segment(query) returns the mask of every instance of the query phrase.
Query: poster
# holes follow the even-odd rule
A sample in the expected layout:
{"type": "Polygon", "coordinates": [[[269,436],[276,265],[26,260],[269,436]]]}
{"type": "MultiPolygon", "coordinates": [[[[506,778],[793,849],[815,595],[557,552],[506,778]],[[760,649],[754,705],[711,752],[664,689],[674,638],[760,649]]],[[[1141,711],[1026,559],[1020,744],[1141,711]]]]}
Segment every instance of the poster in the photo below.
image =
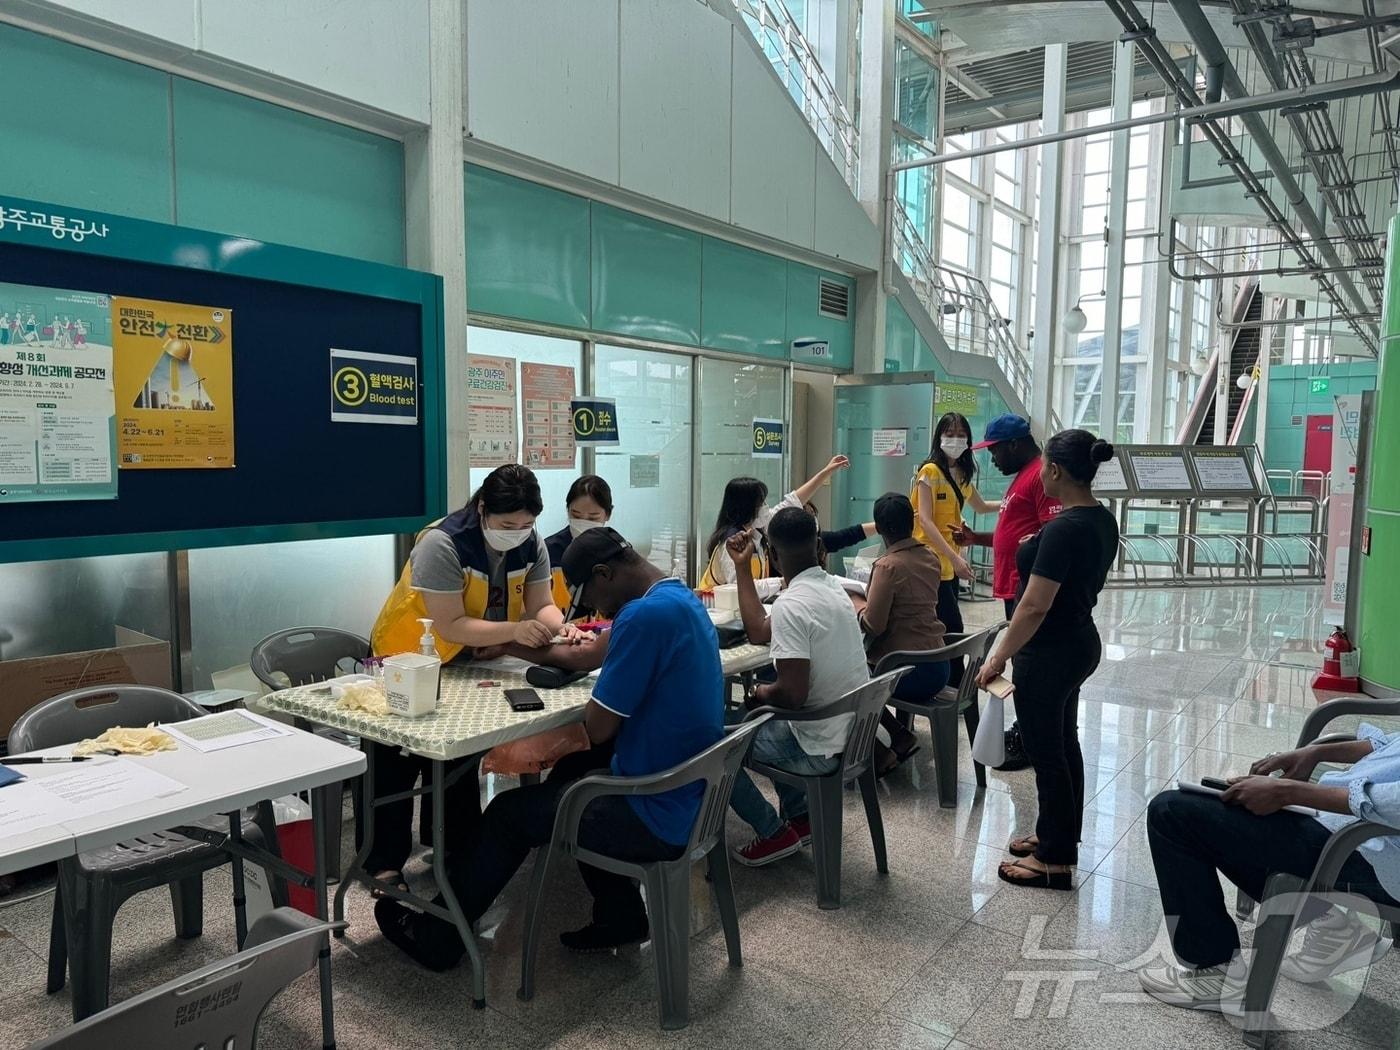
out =
{"type": "Polygon", "coordinates": [[[1153,451],[1133,449],[1129,453],[1139,492],[1145,496],[1158,492],[1192,492],[1193,488],[1183,453],[1179,451],[1153,451]]]}
{"type": "Polygon", "coordinates": [[[123,469],[233,468],[234,460],[233,334],[231,310],[216,307],[114,296],[112,303],[113,344],[118,428],[118,465],[123,469]]]}
{"type": "Polygon", "coordinates": [[[753,458],[782,458],[784,451],[784,424],[781,420],[771,419],[755,418],[753,422],[753,431],[752,454],[753,458]]]}
{"type": "Polygon", "coordinates": [[[1191,453],[1193,463],[1202,492],[1254,492],[1256,487],[1243,451],[1193,449],[1191,453]]]}
{"type": "Polygon", "coordinates": [[[617,416],[615,398],[577,397],[571,400],[571,412],[575,444],[582,447],[615,446],[620,443],[619,422],[617,416]]]}
{"type": "Polygon", "coordinates": [[[629,460],[629,486],[632,490],[651,488],[656,488],[660,487],[661,459],[660,455],[630,455],[629,460]]]}
{"type": "Polygon", "coordinates": [[[939,382],[935,384],[934,405],[935,419],[949,412],[956,412],[970,418],[978,414],[979,406],[979,387],[972,385],[939,382]]]}
{"type": "Polygon", "coordinates": [[[332,422],[401,425],[415,425],[418,421],[418,363],[416,358],[331,348],[330,353],[331,417],[332,422]]]}
{"type": "Polygon", "coordinates": [[[491,468],[518,461],[516,405],[516,360],[511,358],[468,354],[467,384],[468,390],[469,466],[491,468]]]}
{"type": "Polygon", "coordinates": [[[894,458],[908,456],[907,445],[908,431],[906,427],[898,429],[878,429],[872,430],[871,449],[872,456],[894,458]]]}
{"type": "Polygon", "coordinates": [[[112,366],[110,298],[105,294],[0,283],[0,503],[60,500],[96,500],[117,498],[117,476],[115,468],[116,422],[112,366]]]}
{"type": "Polygon", "coordinates": [[[1325,624],[1345,626],[1346,605],[1349,574],[1351,531],[1354,513],[1356,462],[1360,433],[1361,395],[1336,395],[1334,399],[1334,413],[1332,433],[1331,486],[1327,518],[1327,553],[1322,620],[1325,624]]]}
{"type": "Polygon", "coordinates": [[[576,457],[571,402],[575,392],[575,369],[571,367],[522,362],[520,366],[520,378],[524,433],[523,438],[524,464],[535,469],[574,469],[576,457]]]}
{"type": "Polygon", "coordinates": [[[1129,491],[1120,456],[1116,453],[1111,459],[1100,463],[1092,484],[1092,492],[1097,493],[1117,493],[1129,491]]]}

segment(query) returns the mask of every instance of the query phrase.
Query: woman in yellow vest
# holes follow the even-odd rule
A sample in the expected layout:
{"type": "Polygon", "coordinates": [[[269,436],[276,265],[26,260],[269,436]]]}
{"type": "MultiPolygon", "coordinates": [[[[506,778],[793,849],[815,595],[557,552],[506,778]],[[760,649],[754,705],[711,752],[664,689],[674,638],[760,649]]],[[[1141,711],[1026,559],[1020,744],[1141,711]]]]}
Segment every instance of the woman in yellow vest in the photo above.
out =
{"type": "Polygon", "coordinates": [[[563,611],[569,610],[571,603],[570,589],[564,578],[562,568],[564,554],[575,539],[587,530],[608,525],[613,509],[611,490],[606,480],[596,475],[583,475],[573,482],[566,496],[567,525],[544,539],[549,554],[552,576],[552,587],[555,604],[563,611]]]}
{"type": "MultiPolygon", "coordinates": [[[[547,646],[555,636],[580,637],[575,629],[564,625],[563,614],[553,600],[549,556],[534,524],[543,507],[538,481],[528,468],[510,463],[493,471],[463,508],[424,529],[418,536],[408,562],[373,626],[370,643],[376,657],[417,651],[422,630],[419,618],[431,618],[434,643],[444,662],[514,643],[531,647],[547,646]]],[[[400,882],[411,847],[412,799],[374,808],[374,846],[365,866],[384,880],[400,882]]],[[[429,761],[377,744],[370,747],[378,796],[410,791],[420,775],[429,776],[429,761]]],[[[449,850],[460,849],[469,838],[480,816],[478,778],[468,773],[447,789],[449,850]]],[[[424,795],[420,823],[419,840],[431,841],[432,801],[424,795]]]]}
{"type": "MultiPolygon", "coordinates": [[[[914,538],[930,547],[939,558],[941,569],[937,614],[949,633],[963,633],[964,627],[958,603],[958,579],[973,579],[972,570],[955,542],[954,533],[963,523],[963,507],[969,503],[977,513],[994,514],[1000,511],[1000,502],[985,501],[973,485],[976,468],[970,448],[971,428],[966,416],[949,411],[936,424],[929,456],[916,475],[909,495],[915,510],[914,538]]],[[[951,670],[950,680],[955,686],[961,679],[963,667],[959,660],[951,670]]]]}
{"type": "Polygon", "coordinates": [[[715,527],[706,544],[707,566],[701,580],[701,590],[711,590],[716,586],[735,582],[734,564],[726,543],[729,538],[752,527],[758,529],[759,539],[751,562],[754,578],[766,578],[772,575],[765,536],[767,524],[776,512],[787,507],[801,508],[808,503],[819,487],[838,471],[850,465],[845,455],[836,455],[819,472],[781,500],[774,508],[767,507],[768,489],[765,483],[752,477],[733,478],[726,486],[715,527]]]}

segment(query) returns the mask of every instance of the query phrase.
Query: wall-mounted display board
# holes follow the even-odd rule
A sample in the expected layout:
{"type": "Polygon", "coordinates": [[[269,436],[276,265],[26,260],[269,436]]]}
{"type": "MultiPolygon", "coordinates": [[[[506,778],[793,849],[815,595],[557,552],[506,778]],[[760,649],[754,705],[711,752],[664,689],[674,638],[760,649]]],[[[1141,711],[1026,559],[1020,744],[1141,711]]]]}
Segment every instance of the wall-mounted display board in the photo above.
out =
{"type": "Polygon", "coordinates": [[[1199,494],[1205,497],[1232,498],[1249,498],[1267,494],[1262,491],[1251,467],[1252,446],[1192,446],[1187,449],[1199,494]]]}
{"type": "Polygon", "coordinates": [[[442,282],[436,275],[189,229],[0,196],[0,562],[413,531],[445,511],[442,282]]]}
{"type": "Polygon", "coordinates": [[[1171,499],[1193,497],[1196,493],[1193,478],[1188,468],[1185,447],[1177,445],[1131,445],[1124,448],[1137,497],[1171,499]]]}
{"type": "Polygon", "coordinates": [[[1125,464],[1126,452],[1122,446],[1115,446],[1113,458],[1099,464],[1091,489],[1095,496],[1103,498],[1122,498],[1131,496],[1133,491],[1125,464]]]}

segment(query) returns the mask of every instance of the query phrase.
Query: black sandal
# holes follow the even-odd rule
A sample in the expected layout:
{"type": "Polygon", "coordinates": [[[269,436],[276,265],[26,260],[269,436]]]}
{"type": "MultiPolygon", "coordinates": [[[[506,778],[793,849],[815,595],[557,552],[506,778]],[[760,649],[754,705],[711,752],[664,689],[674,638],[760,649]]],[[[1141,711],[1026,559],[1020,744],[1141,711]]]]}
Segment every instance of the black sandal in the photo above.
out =
{"type": "Polygon", "coordinates": [[[1052,872],[1028,867],[1019,862],[1009,864],[1004,863],[998,866],[998,878],[1002,881],[1015,885],[1036,888],[1069,891],[1073,889],[1071,871],[1052,872]],[[1006,870],[1008,867],[1033,874],[1034,878],[1019,878],[1008,875],[1006,870]]]}
{"type": "Polygon", "coordinates": [[[1033,856],[1039,844],[1037,840],[1032,842],[1037,838],[1033,835],[1013,839],[1008,845],[1007,850],[1013,857],[1022,858],[1033,856]],[[1021,843],[1026,845],[1017,845],[1021,843]]]}
{"type": "MultiPolygon", "coordinates": [[[[407,893],[409,888],[404,880],[403,870],[387,869],[372,876],[376,881],[391,883],[402,892],[407,893]]],[[[384,899],[393,899],[377,886],[370,886],[371,897],[377,900],[384,899]]]]}

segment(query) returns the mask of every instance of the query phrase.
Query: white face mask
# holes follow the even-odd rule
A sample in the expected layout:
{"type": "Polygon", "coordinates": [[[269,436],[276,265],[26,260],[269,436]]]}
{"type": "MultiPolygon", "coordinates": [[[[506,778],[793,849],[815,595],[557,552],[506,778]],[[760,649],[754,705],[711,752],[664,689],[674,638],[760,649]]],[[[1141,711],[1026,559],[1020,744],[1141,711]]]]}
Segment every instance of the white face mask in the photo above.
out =
{"type": "Polygon", "coordinates": [[[753,527],[761,531],[766,529],[774,515],[774,511],[769,506],[763,506],[757,513],[753,521],[753,527]]]}
{"type": "Polygon", "coordinates": [[[968,439],[958,437],[956,438],[942,438],[940,442],[940,448],[949,459],[956,459],[960,457],[967,451],[969,444],[968,439]]]}
{"type": "Polygon", "coordinates": [[[569,516],[568,521],[568,526],[573,538],[577,538],[585,532],[594,528],[604,527],[606,523],[578,517],[569,516]]]}
{"type": "Polygon", "coordinates": [[[501,553],[507,552],[518,547],[528,540],[533,533],[533,529],[508,530],[504,529],[494,529],[483,526],[482,530],[486,543],[494,550],[501,553]]]}

